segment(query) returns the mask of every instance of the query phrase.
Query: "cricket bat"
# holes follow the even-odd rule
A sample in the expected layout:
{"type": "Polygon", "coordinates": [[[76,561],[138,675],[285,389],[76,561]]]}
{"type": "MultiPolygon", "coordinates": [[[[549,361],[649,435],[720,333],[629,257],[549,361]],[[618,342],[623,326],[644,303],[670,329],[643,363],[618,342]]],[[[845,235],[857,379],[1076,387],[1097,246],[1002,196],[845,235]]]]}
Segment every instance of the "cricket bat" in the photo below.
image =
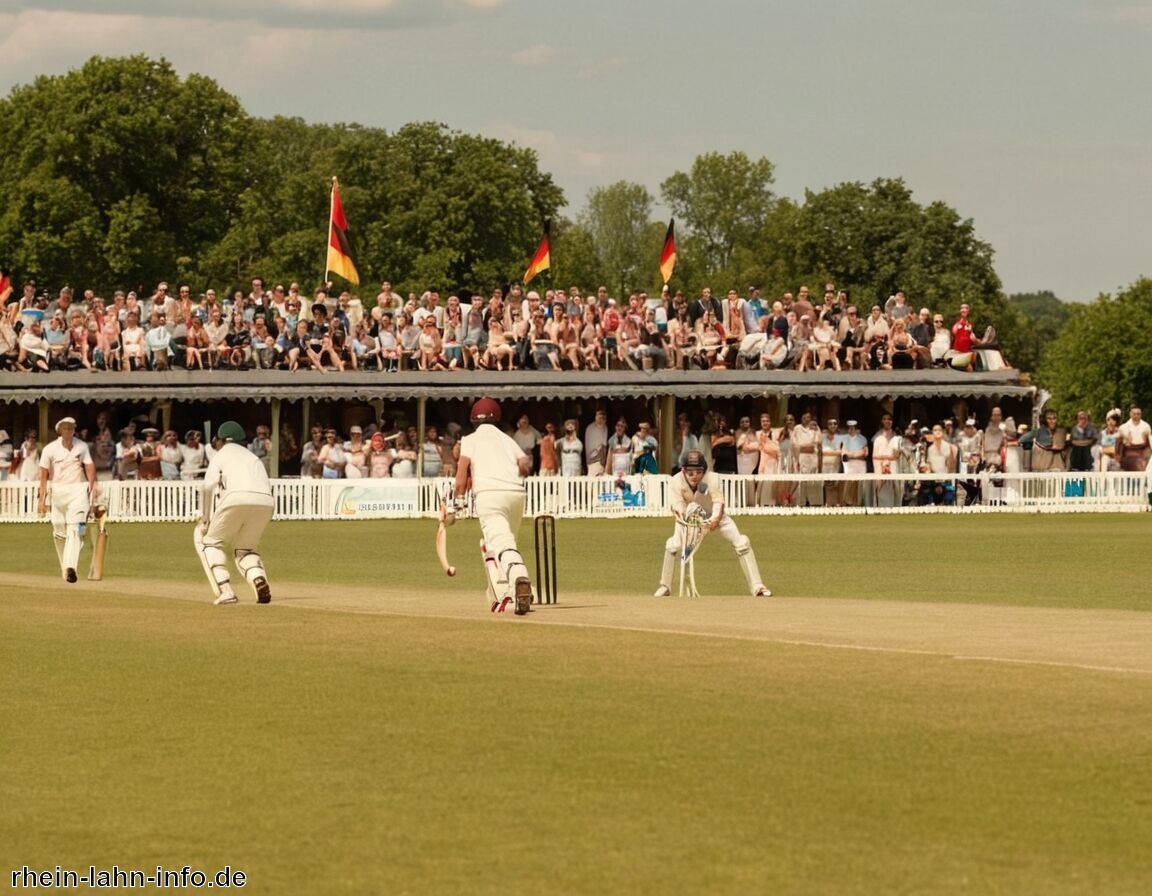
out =
{"type": "Polygon", "coordinates": [[[107,517],[107,508],[102,505],[97,505],[93,510],[93,516],[97,524],[97,533],[95,537],[90,567],[87,579],[95,581],[103,580],[108,540],[108,534],[106,525],[107,517]]]}

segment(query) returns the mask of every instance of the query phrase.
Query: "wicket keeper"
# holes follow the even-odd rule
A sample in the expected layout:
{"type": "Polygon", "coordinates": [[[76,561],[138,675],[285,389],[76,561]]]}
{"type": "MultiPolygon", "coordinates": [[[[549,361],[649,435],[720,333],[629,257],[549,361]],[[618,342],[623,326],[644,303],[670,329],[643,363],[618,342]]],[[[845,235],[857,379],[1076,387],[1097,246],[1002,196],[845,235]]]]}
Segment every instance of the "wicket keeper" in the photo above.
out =
{"type": "Polygon", "coordinates": [[[64,579],[71,584],[77,581],[76,570],[82,545],[81,526],[86,521],[91,503],[96,498],[97,486],[95,467],[87,444],[74,438],[77,423],[73,417],[64,417],[56,424],[55,430],[59,437],[46,446],[40,455],[39,468],[38,513],[46,514],[50,495],[54,543],[64,579]]]}
{"type": "Polygon", "coordinates": [[[220,425],[217,436],[226,443],[215,453],[205,472],[202,496],[202,517],[194,531],[194,543],[219,605],[237,603],[238,599],[232,588],[224,547],[225,543],[231,543],[235,566],[253,587],[259,604],[268,604],[272,597],[258,546],[264,531],[273,514],[274,502],[268,475],[260,459],[247,448],[245,430],[236,422],[228,421],[220,425]]]}
{"type": "Polygon", "coordinates": [[[487,549],[494,557],[500,571],[500,580],[510,587],[510,593],[494,596],[502,602],[510,597],[515,601],[515,615],[525,615],[530,611],[533,597],[528,571],[516,543],[516,535],[524,512],[525,492],[523,479],[531,472],[532,461],[512,438],[496,427],[502,417],[499,403],[489,398],[481,398],[472,405],[470,419],[477,429],[461,440],[454,493],[456,507],[461,506],[470,484],[475,500],[475,508],[487,549]]]}
{"type": "MultiPolygon", "coordinates": [[[[703,452],[691,449],[686,455],[680,471],[670,480],[672,511],[678,522],[683,521],[690,505],[711,506],[711,514],[703,525],[710,531],[716,529],[734,548],[749,589],[753,596],[772,596],[762,581],[750,540],[741,534],[732,518],[725,513],[720,481],[715,473],[709,473],[703,452]]],[[[666,543],[659,588],[654,593],[655,598],[670,596],[673,573],[681,551],[681,540],[675,530],[666,543]]]]}

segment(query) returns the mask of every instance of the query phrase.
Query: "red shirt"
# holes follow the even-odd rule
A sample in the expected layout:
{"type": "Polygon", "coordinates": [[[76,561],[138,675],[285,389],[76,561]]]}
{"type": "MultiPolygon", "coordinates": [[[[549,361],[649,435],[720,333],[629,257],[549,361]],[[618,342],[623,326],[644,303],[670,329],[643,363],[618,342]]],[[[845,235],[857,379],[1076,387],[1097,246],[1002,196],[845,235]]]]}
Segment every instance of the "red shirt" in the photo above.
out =
{"type": "Polygon", "coordinates": [[[961,318],[952,326],[953,346],[953,350],[959,353],[966,353],[972,350],[972,340],[973,326],[969,319],[961,318]]]}

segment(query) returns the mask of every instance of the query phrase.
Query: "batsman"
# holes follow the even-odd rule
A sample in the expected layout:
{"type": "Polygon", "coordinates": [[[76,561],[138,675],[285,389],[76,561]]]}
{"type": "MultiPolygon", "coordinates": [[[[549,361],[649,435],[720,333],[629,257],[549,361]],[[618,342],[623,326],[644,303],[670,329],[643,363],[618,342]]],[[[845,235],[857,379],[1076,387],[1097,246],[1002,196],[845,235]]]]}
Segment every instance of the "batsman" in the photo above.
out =
{"type": "Polygon", "coordinates": [[[55,429],[59,437],[46,446],[40,456],[39,471],[38,511],[42,515],[48,511],[50,499],[54,542],[63,577],[69,584],[77,581],[77,567],[82,544],[81,527],[87,519],[91,502],[97,495],[97,483],[94,464],[87,444],[75,438],[76,422],[73,417],[64,417],[56,424],[55,429]]]}
{"type": "Polygon", "coordinates": [[[772,596],[762,581],[750,539],[741,533],[732,518],[726,514],[719,480],[715,473],[709,473],[703,453],[692,449],[686,455],[680,471],[671,480],[669,486],[673,514],[677,521],[676,530],[666,543],[660,582],[654,597],[668,597],[671,593],[671,585],[675,566],[681,556],[682,542],[679,531],[692,504],[711,511],[702,526],[708,531],[717,530],[733,547],[752,596],[772,596]]]}
{"type": "Polygon", "coordinates": [[[231,545],[235,566],[253,587],[258,603],[268,604],[272,597],[262,559],[258,551],[260,540],[273,514],[274,502],[268,475],[261,460],[246,447],[247,441],[244,429],[237,422],[227,421],[219,427],[217,435],[225,443],[216,453],[207,468],[203,484],[201,521],[195,527],[193,541],[215,596],[215,605],[236,604],[238,599],[232,588],[224,547],[226,543],[231,545]]]}
{"type": "MultiPolygon", "coordinates": [[[[497,428],[501,415],[500,404],[489,398],[481,398],[473,404],[470,415],[471,422],[476,425],[475,432],[462,438],[454,490],[456,506],[461,506],[470,487],[474,495],[476,512],[483,534],[486,573],[493,591],[493,610],[501,610],[511,600],[515,602],[515,615],[525,615],[530,611],[533,597],[528,571],[516,543],[516,534],[524,513],[525,491],[523,480],[531,470],[531,460],[512,439],[497,428]]],[[[454,517],[451,513],[445,521],[449,526],[454,517]]]]}

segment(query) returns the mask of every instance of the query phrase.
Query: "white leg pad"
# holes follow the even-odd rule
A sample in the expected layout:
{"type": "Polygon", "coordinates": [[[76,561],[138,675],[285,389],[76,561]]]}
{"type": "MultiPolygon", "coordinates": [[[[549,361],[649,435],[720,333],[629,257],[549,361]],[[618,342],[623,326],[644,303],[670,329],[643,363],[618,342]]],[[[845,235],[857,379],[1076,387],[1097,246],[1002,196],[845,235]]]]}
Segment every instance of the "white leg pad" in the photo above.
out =
{"type": "Polygon", "coordinates": [[[755,595],[763,586],[755,555],[749,538],[742,535],[735,545],[737,556],[748,587],[751,594],[755,595]]]}

